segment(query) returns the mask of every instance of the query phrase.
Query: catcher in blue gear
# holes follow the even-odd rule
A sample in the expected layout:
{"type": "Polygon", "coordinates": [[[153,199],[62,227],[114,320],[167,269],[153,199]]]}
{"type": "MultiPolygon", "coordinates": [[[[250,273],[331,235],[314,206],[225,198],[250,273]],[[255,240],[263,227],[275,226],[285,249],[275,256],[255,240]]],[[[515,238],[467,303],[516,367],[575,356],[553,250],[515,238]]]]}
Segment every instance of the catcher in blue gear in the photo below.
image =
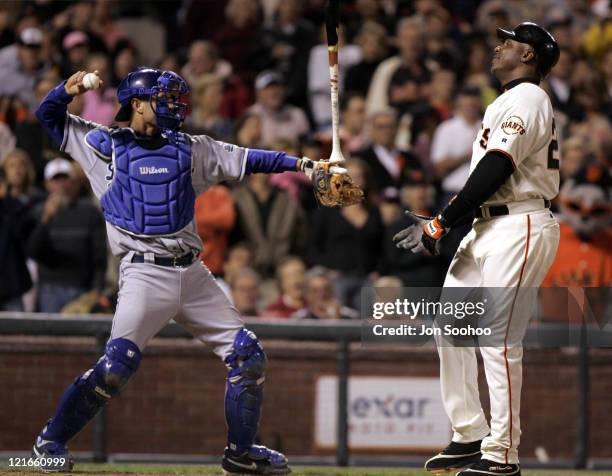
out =
{"type": "MultiPolygon", "coordinates": [[[[285,153],[251,149],[216,141],[207,136],[183,134],[180,129],[188,110],[186,82],[174,72],[142,67],[122,80],[117,93],[121,107],[115,119],[127,126],[110,128],[84,120],[66,111],[74,96],[85,92],[84,71],[78,72],[52,90],[37,108],[37,116],[50,135],[81,165],[102,207],[111,251],[121,258],[119,296],[110,337],[104,353],[96,363],[69,386],[54,413],[36,439],[32,453],[42,462],[49,461],[48,456],[60,457],[65,463],[44,469],[65,471],[72,469],[72,460],[66,445],[112,398],[118,395],[139,367],[145,345],[172,319],[187,328],[195,337],[208,345],[224,362],[228,370],[224,409],[228,430],[228,439],[222,462],[225,474],[288,474],[290,470],[284,454],[254,444],[259,422],[265,377],[266,356],[255,334],[245,329],[240,315],[221,290],[210,272],[197,258],[203,247],[194,222],[194,200],[197,195],[215,183],[242,179],[246,174],[303,171],[310,175],[327,165],[289,156],[285,153]]],[[[346,171],[336,166],[333,174],[342,175],[346,171]]]]}

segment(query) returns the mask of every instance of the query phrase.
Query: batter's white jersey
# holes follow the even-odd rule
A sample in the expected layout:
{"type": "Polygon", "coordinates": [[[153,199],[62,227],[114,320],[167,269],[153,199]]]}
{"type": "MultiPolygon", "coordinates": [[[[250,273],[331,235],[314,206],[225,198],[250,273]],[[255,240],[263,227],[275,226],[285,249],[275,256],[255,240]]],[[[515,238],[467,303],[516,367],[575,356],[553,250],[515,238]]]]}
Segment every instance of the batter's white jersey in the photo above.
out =
{"type": "Polygon", "coordinates": [[[457,347],[439,344],[441,386],[444,406],[454,429],[453,441],[465,443],[480,440],[483,458],[505,464],[519,463],[518,448],[520,441],[520,409],[523,349],[520,341],[536,307],[535,294],[518,290],[539,287],[556,255],[559,238],[558,224],[542,199],[552,200],[559,192],[559,163],[552,108],[548,95],[533,83],[521,82],[500,95],[486,110],[481,131],[474,142],[470,173],[488,151],[500,151],[513,161],[515,170],[508,180],[485,202],[484,206],[507,204],[509,214],[475,219],[471,230],[462,240],[447,273],[444,287],[464,288],[468,291],[476,287],[497,288],[503,299],[496,299],[494,323],[503,339],[503,346],[481,346],[489,392],[491,423],[487,422],[479,397],[477,357],[474,347],[457,347]]]}
{"type": "Polygon", "coordinates": [[[552,106],[547,93],[538,86],[529,82],[523,82],[502,93],[494,102],[487,107],[483,120],[482,128],[474,142],[470,170],[470,174],[488,151],[498,151],[508,156],[514,163],[515,171],[507,181],[483,204],[487,206],[503,204],[537,198],[552,200],[559,192],[559,154],[552,106]]]}

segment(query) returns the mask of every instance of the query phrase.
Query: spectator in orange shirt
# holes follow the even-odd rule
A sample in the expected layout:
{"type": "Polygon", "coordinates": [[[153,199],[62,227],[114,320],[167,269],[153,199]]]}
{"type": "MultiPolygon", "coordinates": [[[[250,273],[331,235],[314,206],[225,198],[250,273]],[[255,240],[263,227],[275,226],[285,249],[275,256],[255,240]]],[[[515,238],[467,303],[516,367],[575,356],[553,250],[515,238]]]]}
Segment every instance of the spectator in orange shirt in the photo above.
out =
{"type": "Polygon", "coordinates": [[[592,287],[609,286],[612,282],[612,249],[609,245],[612,241],[612,209],[610,203],[611,182],[609,173],[601,164],[590,163],[580,169],[564,184],[560,192],[560,206],[562,222],[560,226],[560,241],[557,257],[542,285],[550,287],[592,287]]]}
{"type": "Polygon", "coordinates": [[[221,275],[224,260],[226,256],[228,247],[228,235],[234,226],[236,219],[236,213],[231,193],[224,185],[215,185],[198,196],[195,203],[195,218],[199,235],[205,245],[199,257],[214,275],[221,275]]]}

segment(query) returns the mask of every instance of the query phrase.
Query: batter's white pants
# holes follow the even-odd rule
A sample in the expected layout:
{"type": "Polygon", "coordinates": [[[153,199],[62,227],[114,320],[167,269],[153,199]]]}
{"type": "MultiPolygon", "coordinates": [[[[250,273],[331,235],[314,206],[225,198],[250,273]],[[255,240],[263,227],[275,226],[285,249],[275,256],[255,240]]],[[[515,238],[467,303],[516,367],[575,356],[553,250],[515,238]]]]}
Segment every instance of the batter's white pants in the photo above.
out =
{"type": "Polygon", "coordinates": [[[111,339],[124,338],[131,340],[142,350],[150,340],[172,319],[183,326],[198,339],[211,346],[214,351],[222,360],[231,352],[235,335],[243,326],[243,322],[238,311],[223,292],[210,272],[202,262],[198,260],[185,268],[161,266],[150,263],[131,263],[128,256],[120,262],[118,301],[111,332],[111,339]]]}
{"type": "MultiPolygon", "coordinates": [[[[453,441],[466,443],[484,439],[481,447],[484,458],[503,463],[517,463],[520,434],[520,404],[522,380],[522,345],[515,339],[500,346],[480,348],[488,384],[491,412],[491,427],[487,425],[479,397],[477,361],[475,347],[457,347],[439,344],[441,386],[443,402],[454,432],[453,441]]],[[[502,287],[506,288],[539,287],[556,255],[559,239],[559,227],[552,214],[547,210],[475,220],[473,228],[462,241],[447,272],[444,287],[502,287]]],[[[496,314],[496,319],[503,320],[499,324],[507,328],[525,328],[536,306],[535,299],[516,299],[516,295],[511,299],[506,300],[496,314]]]]}

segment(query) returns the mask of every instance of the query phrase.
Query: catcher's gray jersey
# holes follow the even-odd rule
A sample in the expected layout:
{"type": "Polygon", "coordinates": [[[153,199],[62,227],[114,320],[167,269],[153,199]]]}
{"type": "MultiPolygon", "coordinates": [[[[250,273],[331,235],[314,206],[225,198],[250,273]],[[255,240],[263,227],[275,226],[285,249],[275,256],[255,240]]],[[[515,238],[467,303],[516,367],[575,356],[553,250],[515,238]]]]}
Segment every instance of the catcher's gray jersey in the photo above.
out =
{"type": "MultiPolygon", "coordinates": [[[[192,136],[187,134],[191,141],[192,165],[192,185],[197,195],[215,183],[230,180],[241,180],[245,173],[247,149],[229,144],[220,143],[205,135],[192,136]]],[[[86,142],[86,134],[95,129],[109,130],[108,128],[67,113],[61,150],[70,154],[82,167],[91,184],[92,190],[98,199],[105,193],[114,178],[113,161],[102,156],[86,142]]],[[[131,251],[138,253],[153,253],[160,256],[172,256],[181,255],[191,251],[200,252],[203,246],[197,232],[193,219],[189,225],[173,235],[160,237],[139,237],[128,233],[107,222],[107,232],[111,250],[115,255],[122,256],[131,251]]]]}

